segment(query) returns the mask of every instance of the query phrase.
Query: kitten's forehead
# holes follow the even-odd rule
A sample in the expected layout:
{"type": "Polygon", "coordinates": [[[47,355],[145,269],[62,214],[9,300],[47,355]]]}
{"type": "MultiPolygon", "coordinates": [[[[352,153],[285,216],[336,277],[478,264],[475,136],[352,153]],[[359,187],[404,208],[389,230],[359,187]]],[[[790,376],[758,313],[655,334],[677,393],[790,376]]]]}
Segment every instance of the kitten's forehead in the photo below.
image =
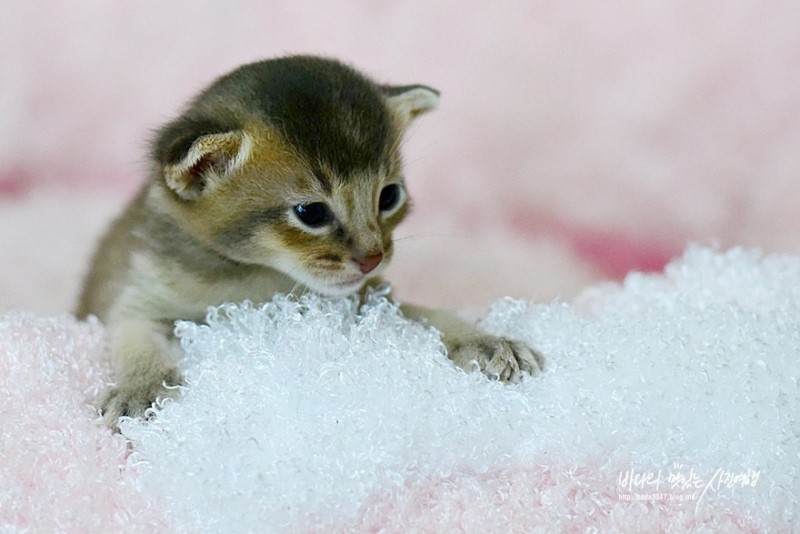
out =
{"type": "Polygon", "coordinates": [[[365,168],[352,168],[343,173],[330,163],[322,161],[317,163],[309,173],[313,178],[315,183],[326,195],[341,194],[369,195],[374,193],[376,187],[392,179],[396,180],[399,173],[400,161],[396,154],[391,154],[384,157],[380,162],[365,168]]]}
{"type": "Polygon", "coordinates": [[[386,105],[385,99],[379,87],[358,72],[338,62],[296,57],[250,65],[237,72],[231,83],[238,83],[246,87],[251,97],[248,101],[254,111],[280,130],[287,139],[312,166],[324,166],[340,177],[346,177],[365,169],[378,169],[396,148],[400,133],[386,105]]]}
{"type": "Polygon", "coordinates": [[[355,171],[344,178],[326,173],[315,173],[310,189],[321,195],[335,210],[339,216],[350,217],[354,212],[363,211],[371,212],[374,203],[376,191],[385,180],[383,174],[367,171],[355,171]]]}

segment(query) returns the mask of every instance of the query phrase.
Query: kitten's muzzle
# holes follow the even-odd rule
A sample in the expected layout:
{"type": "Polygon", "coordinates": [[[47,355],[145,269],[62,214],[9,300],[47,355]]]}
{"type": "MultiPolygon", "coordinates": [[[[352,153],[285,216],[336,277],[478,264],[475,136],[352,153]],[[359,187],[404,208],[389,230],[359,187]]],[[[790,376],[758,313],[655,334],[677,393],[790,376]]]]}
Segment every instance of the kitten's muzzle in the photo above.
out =
{"type": "Polygon", "coordinates": [[[379,266],[384,257],[382,253],[379,253],[366,256],[362,258],[358,258],[354,257],[352,259],[358,266],[362,274],[367,274],[371,272],[379,266]]]}

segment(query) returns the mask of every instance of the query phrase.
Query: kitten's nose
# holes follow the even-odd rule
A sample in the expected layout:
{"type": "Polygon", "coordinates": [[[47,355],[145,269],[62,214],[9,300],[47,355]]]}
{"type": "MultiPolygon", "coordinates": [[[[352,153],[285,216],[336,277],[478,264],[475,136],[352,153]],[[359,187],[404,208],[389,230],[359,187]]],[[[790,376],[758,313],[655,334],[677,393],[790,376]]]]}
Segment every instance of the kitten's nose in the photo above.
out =
{"type": "Polygon", "coordinates": [[[381,262],[383,258],[383,253],[377,253],[361,258],[352,257],[353,261],[358,265],[360,270],[363,274],[367,274],[377,268],[381,262]]]}

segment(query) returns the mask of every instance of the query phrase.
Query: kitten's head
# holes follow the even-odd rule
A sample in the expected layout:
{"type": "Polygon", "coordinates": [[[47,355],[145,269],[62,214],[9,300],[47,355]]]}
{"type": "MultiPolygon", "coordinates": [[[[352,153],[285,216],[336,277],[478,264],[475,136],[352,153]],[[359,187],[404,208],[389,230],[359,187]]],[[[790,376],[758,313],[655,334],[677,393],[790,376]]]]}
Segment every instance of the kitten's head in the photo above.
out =
{"type": "Polygon", "coordinates": [[[436,107],[439,92],[421,85],[396,87],[380,86],[349,67],[333,60],[304,56],[296,56],[248,64],[219,79],[193,102],[184,114],[160,130],[153,147],[156,170],[150,197],[156,207],[212,250],[234,261],[273,267],[314,290],[327,295],[344,295],[358,290],[368,278],[380,273],[393,255],[392,232],[409,210],[409,199],[404,183],[399,149],[404,130],[415,117],[436,107]]]}

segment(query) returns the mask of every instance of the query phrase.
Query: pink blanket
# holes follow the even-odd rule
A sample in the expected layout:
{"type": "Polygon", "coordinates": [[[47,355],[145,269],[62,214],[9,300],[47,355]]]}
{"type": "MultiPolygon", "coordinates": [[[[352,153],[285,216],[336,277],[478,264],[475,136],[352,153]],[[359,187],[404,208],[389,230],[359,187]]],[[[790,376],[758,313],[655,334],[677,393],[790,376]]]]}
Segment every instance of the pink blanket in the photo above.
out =
{"type": "Polygon", "coordinates": [[[99,323],[11,312],[0,317],[0,389],[3,393],[0,528],[16,531],[254,531],[382,532],[689,531],[700,529],[729,532],[792,531],[798,519],[800,432],[795,420],[799,365],[800,258],[736,250],[723,254],[693,248],[661,276],[630,275],[622,288],[599,288],[584,295],[581,308],[559,304],[533,306],[510,300],[498,301],[483,324],[488,330],[534,343],[549,357],[545,375],[508,386],[457,370],[445,359],[436,331],[400,319],[394,306],[378,298],[358,313],[349,301],[330,301],[310,296],[298,302],[280,299],[263,307],[230,304],[210,313],[205,326],[182,322],[176,329],[187,355],[183,363],[187,384],[179,400],[163,404],[152,421],[128,420],[121,424],[123,436],[110,434],[91,405],[110,379],[99,323]]]}

